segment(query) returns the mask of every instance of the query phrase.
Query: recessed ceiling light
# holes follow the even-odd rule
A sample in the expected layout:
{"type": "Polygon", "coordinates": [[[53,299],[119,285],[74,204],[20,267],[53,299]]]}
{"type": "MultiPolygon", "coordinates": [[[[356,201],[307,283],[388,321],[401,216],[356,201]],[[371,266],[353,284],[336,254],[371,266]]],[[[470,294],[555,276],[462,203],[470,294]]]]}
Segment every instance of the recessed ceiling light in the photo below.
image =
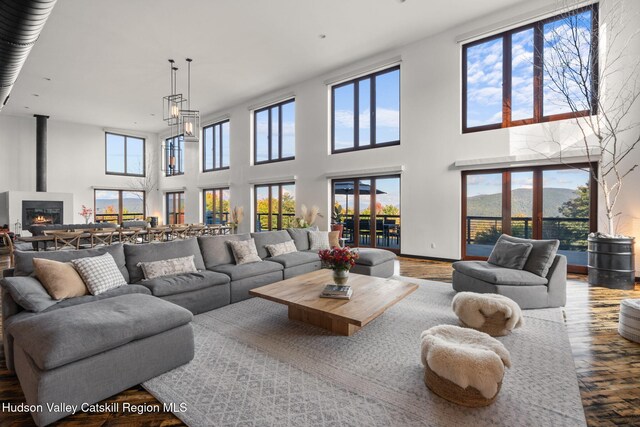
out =
{"type": "Polygon", "coordinates": [[[51,81],[52,79],[48,77],[43,77],[43,79],[47,81],[51,81]]]}
{"type": "Polygon", "coordinates": [[[37,97],[39,97],[39,94],[34,93],[33,95],[32,93],[32,96],[37,97]]]}
{"type": "Polygon", "coordinates": [[[30,109],[31,108],[27,106],[23,107],[26,109],[30,109]]]}
{"type": "Polygon", "coordinates": [[[326,35],[324,34],[320,34],[317,36],[321,39],[325,39],[326,37],[326,35]]]}
{"type": "Polygon", "coordinates": [[[151,113],[150,116],[155,117],[155,114],[153,113],[151,113]]]}

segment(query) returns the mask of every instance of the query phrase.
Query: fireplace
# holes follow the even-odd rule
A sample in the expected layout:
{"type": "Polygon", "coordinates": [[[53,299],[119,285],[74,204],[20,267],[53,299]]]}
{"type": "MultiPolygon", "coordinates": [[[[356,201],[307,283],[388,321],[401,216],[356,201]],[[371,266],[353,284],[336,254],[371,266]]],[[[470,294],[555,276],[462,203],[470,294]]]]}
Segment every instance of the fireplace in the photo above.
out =
{"type": "Polygon", "coordinates": [[[22,226],[24,230],[31,225],[62,224],[63,220],[63,201],[22,201],[22,226]]]}

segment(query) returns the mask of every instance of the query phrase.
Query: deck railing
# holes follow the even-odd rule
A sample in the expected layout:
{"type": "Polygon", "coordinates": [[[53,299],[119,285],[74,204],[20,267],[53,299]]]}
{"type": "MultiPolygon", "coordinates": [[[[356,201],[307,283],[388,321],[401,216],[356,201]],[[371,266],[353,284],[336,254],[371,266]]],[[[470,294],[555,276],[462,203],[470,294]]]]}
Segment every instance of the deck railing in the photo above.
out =
{"type": "MultiPolygon", "coordinates": [[[[574,218],[542,217],[542,239],[560,239],[560,249],[583,251],[587,250],[587,237],[589,233],[589,218],[574,218]]],[[[466,244],[494,244],[502,231],[502,218],[486,216],[466,216],[466,244]]],[[[523,238],[532,238],[533,226],[533,217],[511,217],[511,235],[523,238]]]]}

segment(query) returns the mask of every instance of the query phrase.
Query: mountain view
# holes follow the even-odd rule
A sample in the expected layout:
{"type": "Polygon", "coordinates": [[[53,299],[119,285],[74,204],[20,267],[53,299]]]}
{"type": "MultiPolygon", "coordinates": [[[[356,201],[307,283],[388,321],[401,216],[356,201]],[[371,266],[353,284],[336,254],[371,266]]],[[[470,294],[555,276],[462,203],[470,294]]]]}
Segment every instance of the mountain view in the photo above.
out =
{"type": "MultiPolygon", "coordinates": [[[[112,207],[112,212],[117,212],[119,203],[119,199],[104,199],[96,198],[95,203],[96,213],[106,213],[108,207],[112,207]]],[[[139,198],[136,197],[132,198],[123,198],[123,206],[126,212],[131,212],[142,213],[144,209],[143,206],[143,201],[139,198]]]]}
{"type": "MultiPolygon", "coordinates": [[[[501,217],[501,203],[502,193],[496,193],[497,194],[480,195],[469,197],[467,201],[467,214],[470,216],[490,216],[501,217]]],[[[579,193],[575,190],[564,188],[544,188],[543,213],[543,217],[563,217],[559,212],[559,208],[566,202],[577,197],[579,193]]],[[[532,193],[531,189],[521,188],[512,191],[512,212],[513,216],[521,216],[530,217],[532,212],[532,193]]]]}

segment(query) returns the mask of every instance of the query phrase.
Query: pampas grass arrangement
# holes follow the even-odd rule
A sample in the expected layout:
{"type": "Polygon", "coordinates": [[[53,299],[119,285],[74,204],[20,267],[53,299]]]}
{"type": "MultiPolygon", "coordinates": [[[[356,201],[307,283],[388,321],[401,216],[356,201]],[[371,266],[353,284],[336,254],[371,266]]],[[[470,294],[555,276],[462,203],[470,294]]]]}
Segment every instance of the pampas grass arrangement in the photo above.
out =
{"type": "Polygon", "coordinates": [[[237,228],[242,222],[244,218],[244,210],[242,206],[237,206],[233,208],[232,207],[230,214],[230,224],[233,228],[237,228]]]}

